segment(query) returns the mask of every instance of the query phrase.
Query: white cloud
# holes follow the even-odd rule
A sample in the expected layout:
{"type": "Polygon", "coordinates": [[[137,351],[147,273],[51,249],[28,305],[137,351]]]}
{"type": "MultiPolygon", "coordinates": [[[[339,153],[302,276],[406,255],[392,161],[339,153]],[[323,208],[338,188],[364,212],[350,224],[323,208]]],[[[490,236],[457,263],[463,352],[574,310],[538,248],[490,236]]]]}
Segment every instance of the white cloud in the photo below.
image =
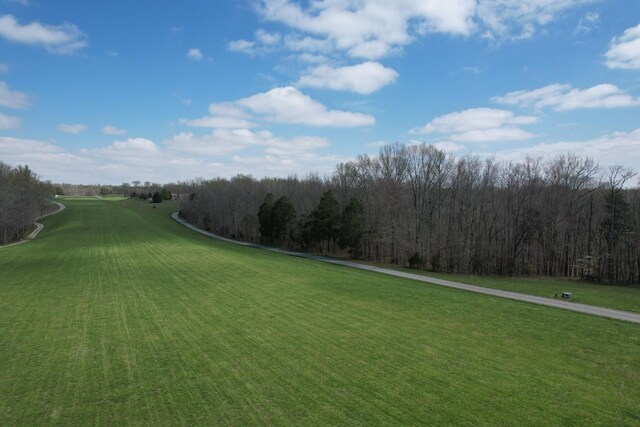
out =
{"type": "Polygon", "coordinates": [[[7,115],[0,113],[0,130],[12,130],[17,129],[21,126],[21,121],[18,117],[7,115]]]}
{"type": "Polygon", "coordinates": [[[500,159],[509,160],[521,160],[527,155],[535,157],[552,158],[556,156],[570,152],[582,156],[586,156],[596,159],[600,165],[606,166],[613,165],[622,165],[637,170],[640,163],[640,127],[630,132],[617,132],[609,135],[605,135],[591,140],[541,143],[530,147],[525,147],[514,150],[507,150],[490,153],[500,159]]]}
{"type": "Polygon", "coordinates": [[[583,18],[581,18],[573,34],[576,36],[580,34],[584,34],[589,33],[595,29],[596,29],[600,20],[600,16],[598,12],[590,11],[585,14],[583,18]]]}
{"type": "Polygon", "coordinates": [[[264,116],[269,121],[280,123],[299,124],[320,127],[354,127],[367,126],[375,124],[375,117],[368,115],[337,110],[329,110],[323,105],[293,87],[289,86],[276,88],[264,93],[257,94],[237,101],[238,105],[264,116]]]}
{"type": "Polygon", "coordinates": [[[287,34],[284,39],[284,45],[289,49],[293,51],[301,51],[309,53],[328,53],[332,50],[333,46],[329,40],[310,37],[305,37],[298,34],[287,34]]]}
{"type": "Polygon", "coordinates": [[[439,141],[431,144],[438,149],[449,153],[461,152],[467,148],[464,145],[449,141],[439,141]]]}
{"type": "Polygon", "coordinates": [[[530,139],[536,136],[536,135],[516,127],[507,126],[497,128],[472,130],[458,134],[454,134],[449,137],[454,141],[462,142],[481,143],[508,141],[520,141],[530,139]]]}
{"type": "Polygon", "coordinates": [[[245,173],[250,173],[255,176],[278,176],[285,177],[294,174],[303,175],[309,173],[311,170],[322,174],[329,174],[334,170],[337,163],[349,161],[354,159],[343,156],[329,155],[324,155],[313,153],[300,153],[293,155],[273,155],[269,154],[262,156],[241,156],[237,155],[232,157],[233,164],[228,165],[228,169],[235,171],[241,170],[245,173]]]}
{"type": "Polygon", "coordinates": [[[0,105],[8,108],[17,109],[25,109],[29,107],[30,103],[28,95],[24,93],[10,90],[8,86],[4,81],[0,81],[0,105]]]}
{"type": "Polygon", "coordinates": [[[255,40],[253,41],[242,39],[229,42],[227,46],[228,50],[235,52],[238,52],[253,56],[257,54],[262,54],[270,51],[275,48],[280,44],[282,37],[279,33],[270,33],[262,29],[260,29],[255,32],[255,40]]]}
{"type": "Polygon", "coordinates": [[[300,61],[301,62],[309,64],[319,64],[328,62],[329,60],[326,56],[309,53],[302,53],[294,56],[294,58],[300,61]]]}
{"type": "Polygon", "coordinates": [[[199,61],[203,59],[204,56],[199,48],[190,48],[187,52],[186,56],[190,59],[195,61],[199,61]]]}
{"type": "Polygon", "coordinates": [[[271,91],[233,102],[213,103],[209,106],[209,116],[193,120],[181,119],[181,124],[196,127],[212,127],[211,133],[200,135],[189,132],[182,132],[165,141],[164,145],[173,153],[209,157],[227,156],[248,149],[263,150],[265,157],[247,156],[242,157],[242,165],[249,166],[247,159],[263,159],[264,163],[259,167],[269,167],[272,171],[274,165],[282,165],[290,162],[299,166],[301,162],[314,158],[320,161],[328,161],[314,151],[331,145],[326,138],[304,135],[287,138],[279,137],[266,130],[253,131],[249,129],[258,125],[250,120],[251,116],[247,110],[272,121],[281,121],[306,124],[310,120],[313,125],[352,125],[353,117],[346,116],[350,123],[344,123],[345,118],[338,112],[329,111],[321,104],[302,94],[296,88],[280,88],[280,90],[271,91]],[[295,109],[295,116],[283,119],[287,112],[291,115],[295,109]],[[307,116],[314,114],[321,116],[312,119],[307,116]]]}
{"type": "Polygon", "coordinates": [[[22,25],[11,15],[0,16],[0,36],[13,42],[31,45],[40,45],[52,53],[68,54],[73,53],[87,46],[87,36],[74,25],[70,23],[66,23],[59,25],[48,25],[37,22],[22,25]]]}
{"type": "Polygon", "coordinates": [[[388,144],[388,142],[384,140],[380,140],[376,141],[370,142],[365,145],[368,147],[375,148],[379,148],[384,146],[388,144]]]}
{"type": "Polygon", "coordinates": [[[500,38],[527,39],[532,37],[536,32],[538,27],[545,26],[570,9],[593,2],[595,0],[530,0],[524,1],[502,0],[478,0],[477,16],[485,28],[485,37],[492,39],[500,38]]]}
{"type": "Polygon", "coordinates": [[[244,150],[250,147],[264,147],[267,154],[272,155],[285,156],[299,154],[330,146],[329,140],[320,137],[300,136],[289,138],[276,137],[270,131],[259,131],[255,132],[248,129],[215,129],[209,134],[198,136],[188,132],[181,132],[163,143],[173,151],[208,156],[221,156],[244,150]]]}
{"type": "Polygon", "coordinates": [[[117,128],[111,125],[107,125],[102,128],[102,133],[106,135],[115,136],[120,136],[128,134],[126,129],[117,128]]]}
{"type": "Polygon", "coordinates": [[[212,177],[216,176],[231,177],[239,173],[254,174],[254,176],[286,176],[292,173],[303,173],[308,168],[303,163],[304,159],[315,159],[312,164],[330,172],[335,164],[335,160],[329,160],[313,153],[299,153],[288,157],[267,155],[254,157],[255,163],[236,162],[231,159],[213,161],[202,159],[202,155],[197,154],[198,158],[190,157],[188,152],[169,149],[162,150],[152,141],[140,138],[134,138],[124,141],[117,141],[107,146],[91,150],[81,150],[76,153],[67,152],[61,147],[48,142],[0,136],[0,158],[5,162],[12,165],[27,164],[37,173],[45,179],[49,179],[55,182],[116,184],[136,180],[148,180],[154,182],[174,182],[178,180],[189,180],[199,176],[204,177],[212,177]],[[289,164],[288,169],[284,164],[289,164]]]}
{"type": "Polygon", "coordinates": [[[495,102],[510,105],[516,105],[541,109],[545,107],[551,107],[558,111],[565,111],[586,108],[610,108],[631,107],[640,105],[640,99],[630,96],[613,84],[601,84],[583,90],[574,88],[566,84],[553,84],[541,88],[529,91],[525,90],[510,92],[503,96],[491,98],[495,102]]]}
{"type": "Polygon", "coordinates": [[[62,148],[46,142],[36,140],[16,138],[0,136],[0,155],[4,158],[10,158],[13,156],[32,153],[60,153],[64,151],[62,148]]]}
{"type": "Polygon", "coordinates": [[[417,22],[421,31],[437,32],[461,35],[469,35],[474,26],[472,18],[476,5],[475,0],[397,0],[392,2],[385,0],[335,0],[311,2],[305,8],[296,2],[285,0],[262,0],[259,4],[259,10],[264,19],[283,23],[295,30],[329,40],[337,49],[348,52],[351,56],[375,59],[386,55],[396,48],[408,44],[412,39],[410,27],[413,22],[417,22]]]}
{"type": "Polygon", "coordinates": [[[83,183],[117,183],[139,179],[168,182],[177,179],[193,178],[193,174],[205,169],[205,162],[179,158],[175,159],[153,149],[153,142],[146,140],[117,141],[107,146],[92,150],[81,150],[77,153],[72,153],[55,144],[43,141],[16,138],[0,137],[0,158],[12,165],[25,164],[45,179],[49,179],[58,182],[83,183]]]}
{"type": "Polygon", "coordinates": [[[538,118],[533,116],[516,116],[513,112],[506,110],[483,108],[476,108],[452,113],[437,117],[425,126],[409,130],[413,134],[437,134],[448,135],[448,139],[454,142],[467,142],[476,143],[506,141],[518,141],[532,138],[536,135],[523,130],[519,126],[537,123],[538,118]]]}
{"type": "Polygon", "coordinates": [[[87,126],[83,124],[68,124],[60,123],[58,126],[58,130],[65,133],[74,134],[79,134],[83,132],[87,129],[87,126]]]}
{"type": "Polygon", "coordinates": [[[180,119],[180,124],[192,127],[215,128],[244,129],[254,127],[255,127],[255,124],[247,120],[230,117],[205,116],[197,119],[180,119]]]}
{"type": "Polygon", "coordinates": [[[539,28],[548,24],[570,9],[589,3],[595,0],[530,0],[524,1],[502,0],[321,0],[306,2],[290,0],[259,0],[258,10],[263,19],[287,25],[294,34],[284,36],[285,46],[291,50],[313,52],[342,51],[353,57],[376,59],[386,56],[412,42],[418,37],[431,33],[438,33],[460,36],[480,35],[490,39],[524,39],[533,37],[539,28]]]}
{"type": "Polygon", "coordinates": [[[252,41],[242,39],[240,40],[236,40],[229,42],[227,46],[228,50],[235,52],[239,52],[251,55],[255,54],[255,50],[254,48],[256,43],[252,41]]]}
{"type": "Polygon", "coordinates": [[[262,44],[268,46],[275,46],[281,41],[281,37],[280,33],[270,33],[262,29],[258,29],[255,34],[256,40],[262,44]]]}
{"type": "Polygon", "coordinates": [[[123,161],[137,163],[145,162],[149,161],[160,153],[158,148],[154,142],[148,139],[142,138],[128,138],[127,140],[121,141],[116,141],[105,147],[98,148],[93,150],[81,150],[82,153],[89,154],[87,153],[99,154],[104,157],[117,159],[123,161]]]}
{"type": "Polygon", "coordinates": [[[220,103],[214,103],[210,104],[208,109],[210,114],[219,116],[232,118],[243,119],[250,117],[246,112],[237,106],[232,103],[228,102],[222,102],[220,103]]]}
{"type": "Polygon", "coordinates": [[[395,70],[388,68],[377,62],[368,61],[358,65],[335,68],[328,65],[323,65],[315,68],[305,75],[303,75],[297,83],[298,86],[303,87],[327,88],[334,90],[355,92],[361,94],[370,94],[395,81],[399,74],[395,70]]]}
{"type": "Polygon", "coordinates": [[[622,36],[613,39],[605,55],[606,59],[606,63],[609,68],[616,69],[640,69],[640,24],[635,27],[630,28],[625,31],[622,36]]]}
{"type": "Polygon", "coordinates": [[[264,152],[269,155],[288,156],[295,154],[306,153],[316,149],[328,147],[330,144],[327,139],[319,137],[301,136],[287,139],[285,138],[278,138],[272,137],[263,142],[267,147],[264,152]]]}
{"type": "Polygon", "coordinates": [[[163,143],[172,151],[205,156],[221,156],[246,149],[248,147],[260,144],[263,138],[272,136],[269,132],[268,135],[257,133],[247,129],[216,129],[212,133],[199,136],[189,132],[181,132],[163,143]]]}
{"type": "Polygon", "coordinates": [[[180,124],[192,127],[218,128],[235,129],[248,129],[256,126],[256,124],[248,120],[249,116],[245,111],[232,103],[212,103],[209,107],[209,111],[210,115],[197,119],[180,119],[180,124]]]}

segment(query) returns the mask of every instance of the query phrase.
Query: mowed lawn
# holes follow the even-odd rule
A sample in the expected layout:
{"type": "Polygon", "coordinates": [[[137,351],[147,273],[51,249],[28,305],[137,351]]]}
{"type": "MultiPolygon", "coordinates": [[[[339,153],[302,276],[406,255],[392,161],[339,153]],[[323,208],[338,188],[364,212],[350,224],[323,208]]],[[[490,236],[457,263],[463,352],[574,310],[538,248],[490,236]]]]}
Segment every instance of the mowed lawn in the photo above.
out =
{"type": "Polygon", "coordinates": [[[386,425],[392,424],[541,425],[640,425],[640,325],[606,319],[449,289],[218,242],[195,233],[169,219],[172,206],[166,202],[156,208],[134,200],[63,200],[68,209],[44,220],[46,228],[34,242],[0,250],[0,425],[386,425]]]}
{"type": "Polygon", "coordinates": [[[368,262],[362,262],[368,264],[395,270],[484,287],[510,291],[550,298],[561,298],[562,291],[572,293],[572,302],[592,305],[634,312],[640,312],[640,286],[636,285],[629,286],[601,284],[573,279],[541,277],[506,277],[462,275],[439,273],[403,267],[397,265],[368,262]]]}

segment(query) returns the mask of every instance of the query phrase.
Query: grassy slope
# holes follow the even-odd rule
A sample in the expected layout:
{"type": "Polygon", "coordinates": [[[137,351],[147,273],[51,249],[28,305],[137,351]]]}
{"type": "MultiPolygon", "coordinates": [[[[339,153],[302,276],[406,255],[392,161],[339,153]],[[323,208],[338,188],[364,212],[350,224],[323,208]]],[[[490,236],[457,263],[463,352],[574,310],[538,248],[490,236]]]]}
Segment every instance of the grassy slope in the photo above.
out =
{"type": "Polygon", "coordinates": [[[227,244],[195,234],[168,218],[169,203],[155,209],[143,202],[94,200],[70,200],[61,214],[45,219],[46,228],[36,241],[0,252],[0,423],[5,425],[60,424],[372,424],[571,424],[636,425],[640,423],[640,328],[636,325],[452,290],[227,244]]]}
{"type": "Polygon", "coordinates": [[[635,312],[640,312],[640,286],[618,286],[592,283],[576,280],[559,278],[537,277],[493,277],[436,273],[402,267],[391,264],[384,264],[362,261],[364,263],[416,274],[485,287],[517,292],[550,298],[554,298],[556,293],[559,297],[562,292],[569,292],[573,294],[572,301],[579,303],[635,312]]]}

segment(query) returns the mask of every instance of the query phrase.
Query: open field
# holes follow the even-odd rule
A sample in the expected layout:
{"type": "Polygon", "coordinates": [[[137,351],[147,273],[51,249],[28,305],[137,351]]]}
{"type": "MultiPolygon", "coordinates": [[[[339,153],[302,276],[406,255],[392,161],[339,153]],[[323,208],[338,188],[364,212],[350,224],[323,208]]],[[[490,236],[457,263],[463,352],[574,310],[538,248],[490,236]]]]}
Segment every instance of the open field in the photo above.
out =
{"type": "Polygon", "coordinates": [[[0,425],[65,424],[296,424],[529,424],[640,425],[640,326],[632,324],[454,290],[237,246],[198,235],[171,220],[172,203],[157,206],[131,200],[68,199],[66,211],[44,220],[46,228],[34,242],[0,252],[0,425]]]}
{"type": "Polygon", "coordinates": [[[379,266],[390,269],[473,285],[533,295],[550,298],[554,298],[557,293],[559,298],[562,292],[571,292],[573,296],[573,302],[634,312],[640,312],[640,286],[621,286],[591,283],[584,281],[560,278],[538,277],[492,277],[438,273],[402,267],[392,264],[384,264],[365,261],[357,261],[365,264],[379,266]]]}

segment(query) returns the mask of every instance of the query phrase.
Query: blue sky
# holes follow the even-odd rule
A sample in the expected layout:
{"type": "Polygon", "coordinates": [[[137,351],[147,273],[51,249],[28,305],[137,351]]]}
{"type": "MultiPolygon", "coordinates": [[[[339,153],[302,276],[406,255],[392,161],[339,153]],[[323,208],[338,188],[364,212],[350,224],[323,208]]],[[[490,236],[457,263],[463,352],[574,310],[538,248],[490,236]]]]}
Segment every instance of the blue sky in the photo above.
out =
{"type": "Polygon", "coordinates": [[[456,156],[471,154],[517,161],[527,156],[552,157],[569,151],[592,157],[604,166],[617,163],[640,170],[640,1],[587,0],[326,0],[304,1],[285,0],[96,2],[73,0],[0,0],[0,162],[29,165],[46,180],[77,183],[118,183],[136,180],[162,182],[248,173],[258,177],[330,172],[338,162],[350,160],[359,154],[375,154],[382,143],[428,141],[456,156]]]}

